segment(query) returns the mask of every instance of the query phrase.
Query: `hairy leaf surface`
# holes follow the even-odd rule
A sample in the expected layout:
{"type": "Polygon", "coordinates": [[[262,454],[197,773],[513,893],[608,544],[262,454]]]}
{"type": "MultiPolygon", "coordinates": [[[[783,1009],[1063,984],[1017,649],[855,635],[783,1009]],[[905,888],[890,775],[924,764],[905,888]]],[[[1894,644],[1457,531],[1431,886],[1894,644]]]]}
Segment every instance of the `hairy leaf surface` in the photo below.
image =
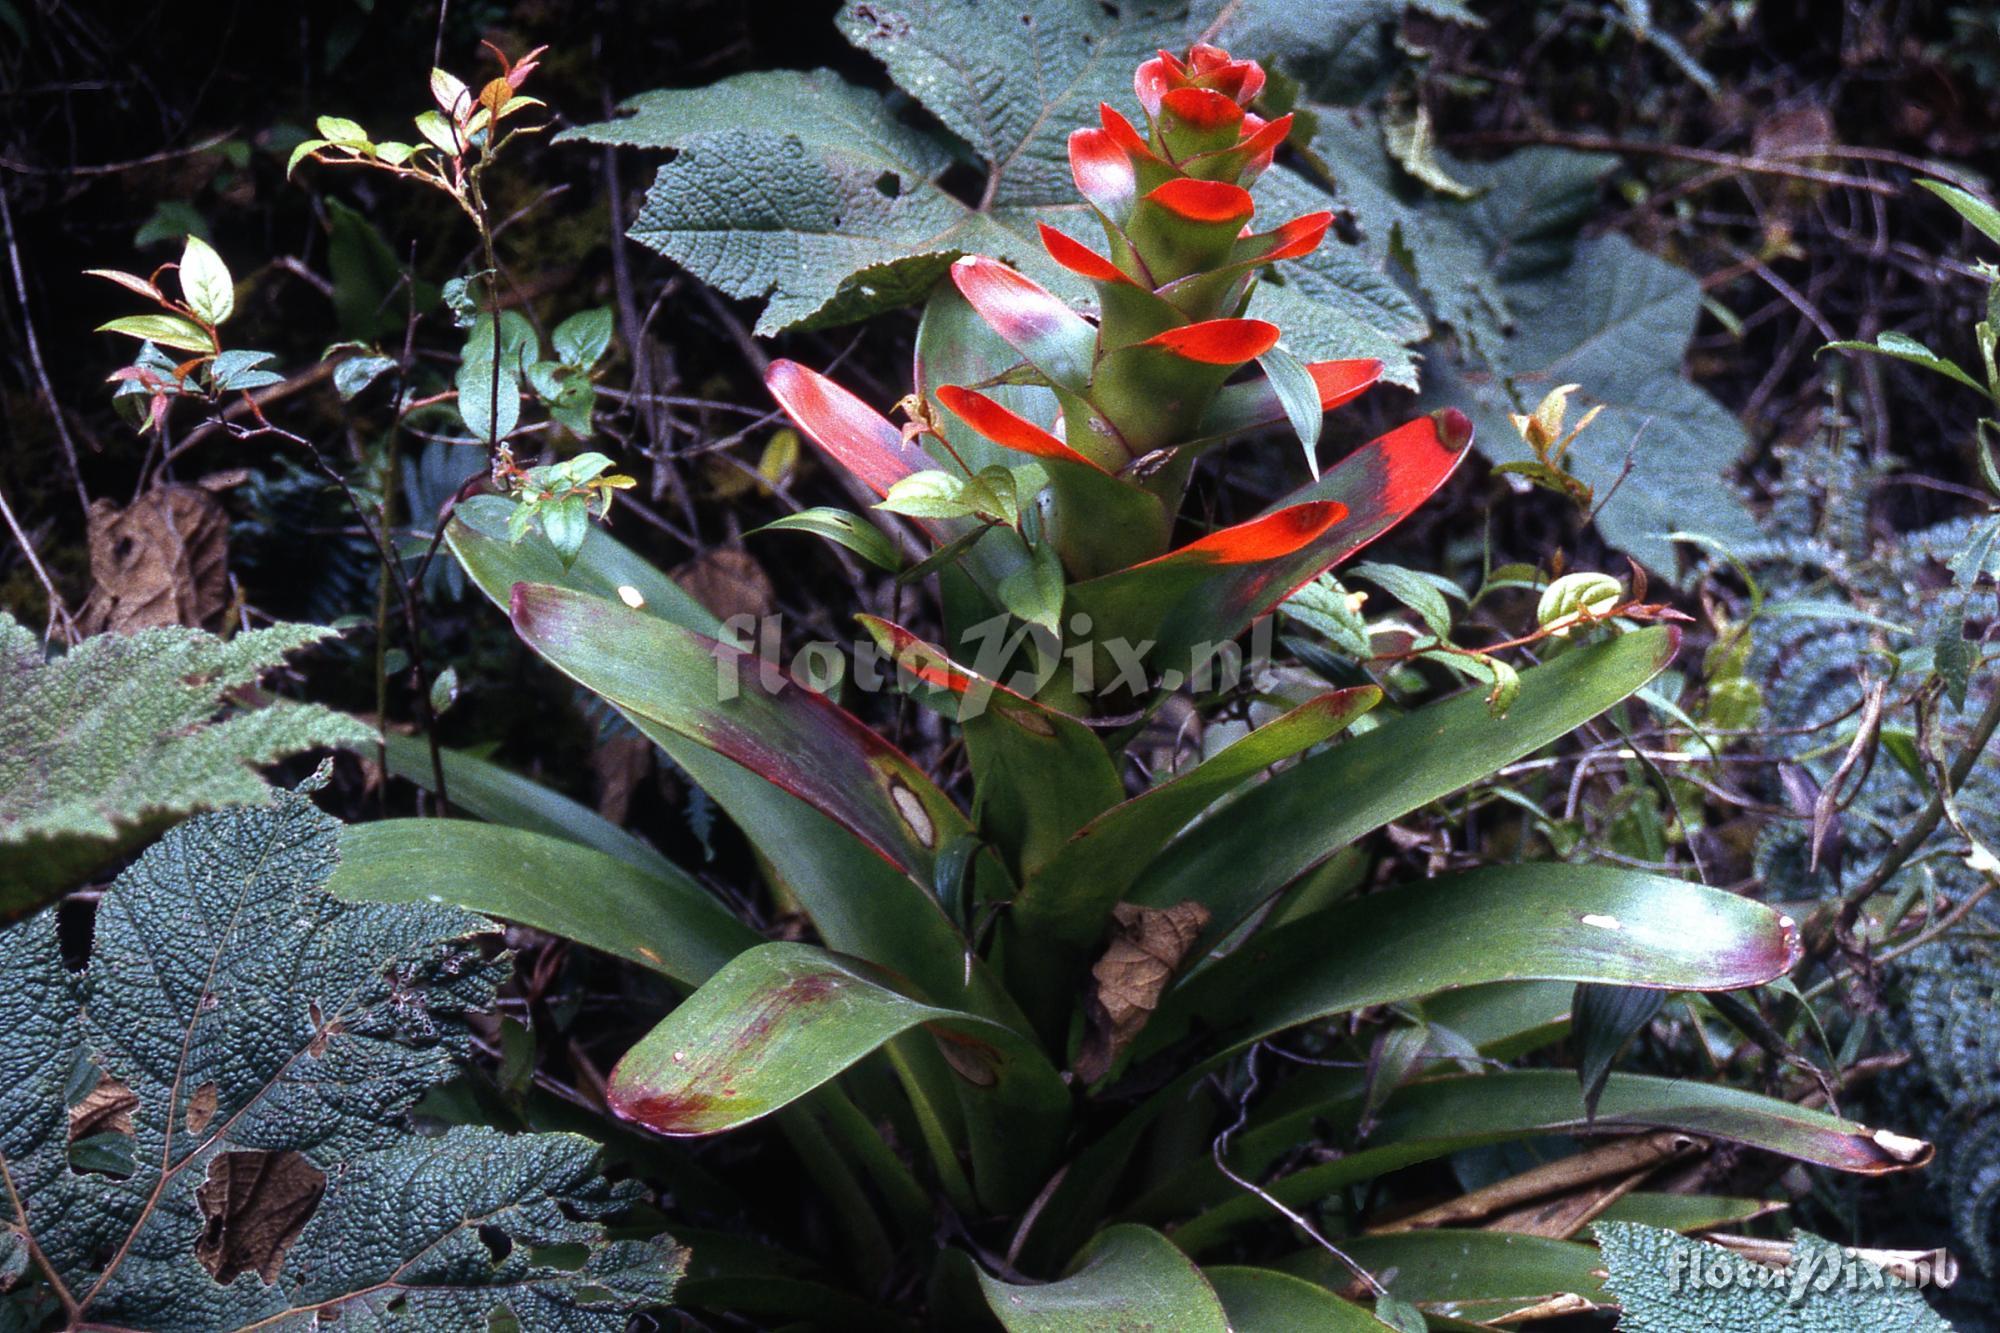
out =
{"type": "Polygon", "coordinates": [[[597,1218],[623,1202],[596,1171],[596,1145],[577,1137],[456,1129],[435,1138],[411,1134],[407,1113],[469,1050],[468,1015],[489,1005],[507,965],[482,957],[475,940],[492,926],[452,907],[339,903],[321,888],[335,866],[338,825],[297,794],[280,795],[274,808],[237,808],[198,817],[166,834],[100,900],[88,966],[67,970],[49,911],[0,936],[0,1210],[1,1326],[37,1327],[52,1313],[97,1326],[168,1330],[379,1326],[398,1313],[420,1328],[482,1328],[503,1308],[523,1327],[576,1332],[623,1329],[631,1311],[666,1302],[682,1261],[661,1242],[607,1242],[597,1218]],[[551,1246],[581,1247],[582,1267],[562,1268],[544,1255],[551,1246]]]}
{"type": "Polygon", "coordinates": [[[285,701],[215,720],[233,692],[252,683],[291,653],[331,635],[317,626],[281,625],[240,634],[227,642],[192,628],[161,628],[89,638],[61,657],[46,662],[34,635],[0,612],[0,848],[0,919],[75,881],[168,818],[206,807],[263,801],[269,791],[253,767],[316,747],[366,745],[374,735],[364,724],[324,708],[285,701]]]}

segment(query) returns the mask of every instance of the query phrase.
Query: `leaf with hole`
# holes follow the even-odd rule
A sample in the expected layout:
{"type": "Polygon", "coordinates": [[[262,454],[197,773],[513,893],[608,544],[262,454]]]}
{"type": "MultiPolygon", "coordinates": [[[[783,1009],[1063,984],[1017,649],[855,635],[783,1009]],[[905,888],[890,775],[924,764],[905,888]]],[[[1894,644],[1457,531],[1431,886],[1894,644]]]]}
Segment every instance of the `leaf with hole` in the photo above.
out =
{"type": "Polygon", "coordinates": [[[632,1194],[598,1174],[596,1145],[575,1136],[458,1128],[433,1138],[412,1133],[407,1118],[421,1095],[452,1077],[473,1046],[472,1016],[489,1008],[507,965],[484,958],[477,942],[494,928],[479,918],[446,906],[344,905],[321,888],[335,867],[338,825],[289,792],[273,807],[201,815],[167,834],[104,893],[92,925],[87,972],[64,967],[53,912],[8,929],[0,955],[0,1176],[8,1180],[0,1227],[28,1241],[29,1260],[0,1295],[0,1323],[27,1315],[50,1296],[70,1304],[73,1322],[192,1333],[324,1321],[370,1325],[398,1310],[426,1327],[483,1327],[502,1308],[529,1326],[615,1333],[636,1313],[668,1303],[684,1257],[667,1241],[610,1239],[599,1219],[623,1209],[632,1194]],[[93,1168],[116,1164],[103,1140],[123,1139],[130,1171],[122,1176],[75,1168],[74,1139],[97,1139],[93,1168]],[[557,1246],[576,1247],[581,1264],[564,1267],[541,1256],[557,1246]]]}

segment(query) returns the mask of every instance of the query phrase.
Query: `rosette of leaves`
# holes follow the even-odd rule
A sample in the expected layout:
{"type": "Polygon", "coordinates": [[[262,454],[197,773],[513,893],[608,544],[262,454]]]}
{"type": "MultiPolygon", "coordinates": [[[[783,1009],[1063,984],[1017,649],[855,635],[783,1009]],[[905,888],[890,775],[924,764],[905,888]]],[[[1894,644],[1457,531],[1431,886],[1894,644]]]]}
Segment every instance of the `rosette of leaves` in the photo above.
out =
{"type": "Polygon", "coordinates": [[[1454,410],[1416,421],[1355,451],[1315,483],[1251,520],[1172,550],[1172,528],[1197,457],[1239,433],[1290,421],[1313,463],[1324,412],[1354,399],[1382,377],[1379,359],[1303,362],[1284,347],[1277,324],[1241,315],[1266,267],[1310,255],[1325,239],[1332,215],[1316,211],[1255,232],[1253,185],[1291,129],[1289,115],[1268,121],[1245,109],[1264,83],[1260,67],[1198,44],[1185,61],[1165,53],[1140,65],[1134,82],[1147,133],[1108,103],[1067,141],[1071,178],[1103,237],[1104,254],[1043,222],[1038,236],[1053,263],[1097,292],[1098,319],[1085,318],[1031,278],[990,258],[965,256],[951,266],[951,286],[931,299],[918,340],[916,422],[902,431],[816,372],[781,359],[767,377],[772,393],[826,454],[884,497],[881,508],[917,517],[943,549],[970,553],[965,568],[992,603],[1055,634],[1065,608],[1089,619],[1097,636],[1153,645],[1145,660],[1192,672],[1200,645],[1222,644],[1294,588],[1394,524],[1449,478],[1470,439],[1470,424],[1454,410]],[[1254,362],[1262,375],[1226,384],[1254,362]]]}
{"type": "Polygon", "coordinates": [[[28,909],[156,833],[171,819],[203,807],[263,800],[269,793],[255,766],[321,747],[360,747],[375,737],[365,724],[322,707],[279,699],[255,709],[233,708],[232,697],[284,662],[287,655],[332,636],[319,626],[281,625],[243,633],[225,641],[199,630],[171,627],[92,637],[50,661],[35,636],[0,611],[0,919],[28,909]]]}
{"type": "MultiPolygon", "coordinates": [[[[1609,1074],[1591,1114],[1573,1073],[1489,1067],[1563,1031],[1575,983],[1695,992],[1766,984],[1798,961],[1797,924],[1743,897],[1611,865],[1513,865],[1354,893],[1368,835],[1538,750],[1645,686],[1674,655],[1673,629],[1597,623],[1595,598],[1564,609],[1571,646],[1520,676],[1504,718],[1479,689],[1401,709],[1376,690],[1257,680],[1186,685],[1166,674],[1229,642],[1262,611],[1424,502],[1464,455],[1460,420],[1426,417],[1360,449],[1261,518],[1176,547],[1171,525],[1201,448],[1254,424],[1293,422],[1309,437],[1326,407],[1374,382],[1373,362],[1288,366],[1274,324],[1255,318],[1255,277],[1316,242],[1323,217],[1257,230],[1248,189],[1285,127],[1245,112],[1260,72],[1215,49],[1144,60],[1134,83],[1146,126],[1097,108],[1067,155],[1097,241],[1045,237],[1052,266],[1101,299],[1093,321],[1012,267],[978,256],[957,263],[924,314],[910,427],[899,428],[821,375],[779,362],[771,387],[826,454],[912,517],[937,545],[905,578],[938,572],[945,647],[875,616],[862,621],[966,770],[942,779],[800,674],[775,670],[668,577],[592,526],[571,559],[539,532],[509,535],[519,507],[491,495],[458,506],[445,541],[531,650],[618,711],[732,818],[799,927],[797,939],[768,940],[742,908],[619,831],[512,775],[453,764],[453,798],[497,823],[394,819],[350,829],[336,892],[355,901],[453,901],[601,947],[671,979],[688,997],[617,1063],[606,1093],[613,1114],[674,1138],[736,1132],[768,1117],[814,1175],[813,1209],[871,1329],[892,1326],[919,1300],[938,1325],[1063,1329],[1142,1323],[1187,1330],[1362,1326],[1478,1297],[1498,1317],[1563,1293],[1601,1304],[1596,1250],[1566,1234],[1528,1245],[1469,1226],[1378,1238],[1355,1199],[1410,1200],[1390,1171],[1472,1146],[1588,1129],[1734,1142],[1842,1170],[1877,1174],[1921,1164],[1929,1146],[1751,1092],[1609,1074]],[[1280,1032],[1346,1056],[1356,1014],[1392,1006],[1412,1033],[1372,1070],[1313,1070],[1264,1100],[1245,1071],[1280,1032]],[[1209,719],[1242,702],[1252,726],[1150,780],[1132,781],[1139,720],[1176,697],[1209,719]],[[1396,1289],[1370,1311],[1352,1301],[1352,1271],[1252,1245],[1280,1217],[1313,1219],[1396,1289]],[[1015,667],[1101,656],[1112,671],[1094,681],[1015,667]],[[1437,1258],[1469,1245],[1484,1255],[1477,1279],[1437,1258]],[[1284,1267],[1211,1265],[1225,1248],[1284,1267]]],[[[824,1321],[828,1291],[786,1284],[795,1265],[745,1256],[731,1283],[701,1279],[703,1308],[824,1321]]],[[[807,529],[863,547],[865,518],[807,529]]]]}
{"type": "Polygon", "coordinates": [[[53,910],[6,930],[0,963],[0,1329],[236,1330],[320,1327],[510,1328],[616,1333],[635,1311],[667,1302],[683,1262],[667,1241],[609,1241],[600,1219],[624,1207],[628,1196],[597,1174],[597,1146],[576,1136],[456,1128],[434,1137],[411,1132],[410,1109],[469,1053],[468,1015],[487,1007],[507,968],[478,947],[490,924],[455,908],[341,904],[321,888],[335,865],[339,825],[290,792],[270,807],[201,815],[168,833],[102,896],[83,968],[66,963],[53,910]]]}

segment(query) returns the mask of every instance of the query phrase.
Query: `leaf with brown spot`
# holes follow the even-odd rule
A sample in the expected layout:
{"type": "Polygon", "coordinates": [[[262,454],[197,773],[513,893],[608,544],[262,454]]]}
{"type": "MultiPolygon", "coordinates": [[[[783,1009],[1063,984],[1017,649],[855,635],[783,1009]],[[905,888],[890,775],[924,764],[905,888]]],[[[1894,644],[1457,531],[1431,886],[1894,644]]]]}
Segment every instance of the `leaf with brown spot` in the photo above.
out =
{"type": "Polygon", "coordinates": [[[1092,969],[1093,987],[1087,1002],[1087,1029],[1073,1067],[1078,1079],[1091,1084],[1106,1075],[1150,1019],[1160,999],[1211,915],[1198,903],[1184,902],[1165,908],[1149,908],[1121,902],[1112,909],[1112,937],[1092,969]]]}
{"type": "Polygon", "coordinates": [[[209,1080],[195,1088],[188,1101],[185,1115],[186,1131],[193,1136],[204,1132],[212,1121],[218,1106],[218,1096],[216,1084],[209,1080]]]}
{"type": "Polygon", "coordinates": [[[256,1272],[267,1286],[275,1281],[292,1246],[318,1207],[327,1185],[326,1175],[298,1152],[249,1150],[221,1153],[210,1160],[206,1178],[196,1191],[196,1200],[207,1223],[195,1246],[195,1256],[219,1283],[227,1284],[243,1272],[256,1272]]]}
{"type": "Polygon", "coordinates": [[[576,1136],[457,1128],[436,1136],[413,1133],[409,1114],[426,1093],[455,1076],[472,1051],[474,1016],[489,1009],[507,964],[486,958],[477,938],[494,927],[468,912],[433,904],[345,904],[323,890],[336,858],[338,824],[290,792],[273,808],[240,807],[188,821],[139,858],[97,902],[85,970],[67,969],[53,910],[0,932],[0,1267],[13,1289],[0,1299],[0,1327],[23,1308],[62,1307],[66,1326],[199,1333],[279,1327],[380,1327],[399,1309],[412,1329],[484,1329],[503,1306],[527,1329],[622,1333],[634,1313],[668,1303],[682,1260],[670,1242],[610,1240],[601,1221],[628,1197],[600,1175],[597,1144],[576,1136]],[[489,1262],[488,1232],[507,1240],[503,1260],[489,1262]],[[582,1255],[580,1267],[558,1265],[545,1248],[582,1255]],[[73,1088],[73,1073],[95,1069],[95,1083],[73,1088]]]}

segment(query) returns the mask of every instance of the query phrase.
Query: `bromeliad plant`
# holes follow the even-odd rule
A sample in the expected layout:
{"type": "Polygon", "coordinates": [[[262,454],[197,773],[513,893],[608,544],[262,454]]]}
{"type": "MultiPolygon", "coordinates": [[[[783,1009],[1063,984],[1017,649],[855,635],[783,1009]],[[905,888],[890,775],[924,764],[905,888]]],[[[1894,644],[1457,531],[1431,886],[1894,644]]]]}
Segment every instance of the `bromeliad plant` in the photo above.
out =
{"type": "MultiPolygon", "coordinates": [[[[1612,1074],[1590,1110],[1573,1074],[1491,1067],[1564,1032],[1573,985],[1720,992],[1783,977],[1801,952],[1793,921],[1730,893],[1617,867],[1513,864],[1354,895],[1360,839],[1548,744],[1642,688],[1674,655],[1674,630],[1631,625],[1613,591],[1554,616],[1546,663],[1521,672],[1502,713],[1478,690],[1400,712],[1372,684],[1304,692],[1276,677],[1246,692],[1192,678],[1261,615],[1424,503],[1463,458],[1470,427],[1454,411],[1415,421],[1361,447],[1264,515],[1175,546],[1177,516],[1196,460],[1226,439],[1290,420],[1310,447],[1323,414],[1376,381],[1375,361],[1297,362],[1273,325],[1241,316],[1260,271],[1322,242],[1326,213],[1256,232],[1251,186],[1290,128],[1247,111],[1264,79],[1257,65],[1200,45],[1139,66],[1144,133],[1112,107],[1070,139],[1070,164],[1105,248],[1045,226],[1048,253],[1095,288],[1094,320],[993,258],[960,258],[925,310],[906,427],[804,366],[775,362],[769,387],[819,448],[935,541],[945,645],[883,619],[863,618],[914,696],[955,722],[970,762],[969,804],[835,700],[769,670],[715,616],[598,529],[569,560],[538,536],[512,541],[510,502],[486,496],[461,505],[446,538],[464,567],[542,657],[617,708],[731,815],[814,940],[769,941],[700,883],[621,831],[463,755],[448,760],[459,804],[517,828],[396,820],[349,830],[335,890],[353,898],[444,898],[566,935],[651,968],[691,994],[617,1065],[607,1092],[617,1116],[662,1136],[716,1135],[771,1116],[840,1220],[851,1278],[839,1294],[749,1259],[696,1266],[679,1297],[697,1306],[889,1327],[886,1302],[946,1327],[1249,1329],[1423,1327],[1426,1309],[1484,1323],[1550,1302],[1572,1310],[1605,1302],[1596,1250],[1569,1238],[1592,1213],[1535,1236],[1430,1221],[1364,1236],[1382,1217],[1354,1187],[1473,1145],[1563,1133],[1650,1131],[1677,1156],[1725,1139],[1845,1171],[1887,1171],[1921,1162],[1928,1147],[1768,1096],[1612,1074]],[[1244,703],[1255,726],[1196,762],[1127,791],[1138,723],[1178,694],[1202,709],[1244,703]],[[1258,1098],[1258,1057],[1292,1031],[1329,1062],[1258,1098]],[[1280,1228],[1283,1271],[1225,1262],[1271,1255],[1280,1228]],[[1320,1161],[1295,1149],[1317,1134],[1341,1149],[1320,1161]]],[[[862,519],[842,514],[816,528],[879,554],[862,519]]]]}

